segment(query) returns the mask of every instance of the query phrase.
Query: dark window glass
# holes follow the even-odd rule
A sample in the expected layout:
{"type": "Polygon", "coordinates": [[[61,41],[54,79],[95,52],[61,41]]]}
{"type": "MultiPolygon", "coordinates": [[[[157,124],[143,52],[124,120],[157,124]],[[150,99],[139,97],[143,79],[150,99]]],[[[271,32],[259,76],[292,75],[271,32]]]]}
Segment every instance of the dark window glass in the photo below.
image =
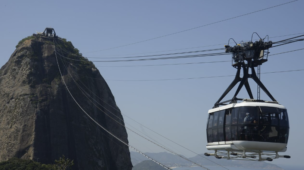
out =
{"type": "Polygon", "coordinates": [[[259,126],[257,125],[248,125],[246,128],[245,136],[245,140],[252,141],[257,141],[261,140],[259,138],[258,130],[259,126]]]}
{"type": "Polygon", "coordinates": [[[283,143],[287,143],[288,141],[289,132],[289,128],[287,127],[280,127],[279,130],[279,138],[278,136],[279,140],[278,138],[279,141],[277,142],[283,143]]]}
{"type": "Polygon", "coordinates": [[[279,124],[279,112],[271,112],[270,114],[269,112],[271,123],[271,125],[278,126],[279,124]]]}
{"type": "Polygon", "coordinates": [[[280,109],[276,108],[268,107],[261,107],[259,108],[260,110],[260,119],[261,123],[259,124],[265,125],[269,125],[278,126],[279,124],[279,119],[280,109]]]}
{"type": "Polygon", "coordinates": [[[231,123],[232,125],[236,125],[237,123],[237,117],[239,108],[233,108],[231,112],[232,112],[231,123]]]}
{"type": "Polygon", "coordinates": [[[267,141],[270,142],[279,142],[279,127],[277,126],[270,126],[269,137],[267,141]]]}
{"type": "Polygon", "coordinates": [[[286,109],[280,109],[279,118],[279,123],[281,127],[289,127],[288,118],[287,112],[286,109]]]}
{"type": "Polygon", "coordinates": [[[230,141],[231,139],[231,127],[230,126],[226,126],[225,129],[225,133],[226,141],[230,141]]]}
{"type": "Polygon", "coordinates": [[[269,139],[269,134],[271,131],[271,127],[269,126],[261,125],[263,126],[259,126],[258,135],[259,133],[260,141],[262,141],[267,142],[269,139]]]}
{"type": "Polygon", "coordinates": [[[231,140],[237,140],[237,126],[231,126],[231,140]]]}
{"type": "Polygon", "coordinates": [[[219,127],[223,127],[224,123],[225,111],[226,110],[223,110],[219,112],[218,121],[218,125],[219,127]]]}
{"type": "Polygon", "coordinates": [[[260,125],[270,125],[270,121],[269,114],[267,113],[262,112],[261,114],[260,112],[260,119],[259,117],[260,125]]]}
{"type": "Polygon", "coordinates": [[[248,124],[252,124],[257,123],[258,118],[258,114],[257,107],[241,107],[239,108],[238,117],[238,124],[241,125],[248,124]]]}
{"type": "MultiPolygon", "coordinates": [[[[238,107],[240,108],[235,108],[231,110],[231,115],[228,109],[225,114],[226,122],[226,126],[224,129],[225,141],[235,140],[256,141],[279,143],[277,142],[283,143],[287,143],[288,139],[289,132],[289,128],[288,117],[286,109],[281,109],[270,107],[238,107]]],[[[218,134],[222,133],[218,131],[218,134]]],[[[217,137],[220,138],[220,136],[217,137]]]]}
{"type": "Polygon", "coordinates": [[[238,128],[237,132],[238,132],[237,140],[245,140],[245,134],[246,126],[242,125],[239,125],[238,128]]]}
{"type": "Polygon", "coordinates": [[[212,129],[208,129],[207,132],[207,136],[208,140],[207,138],[208,142],[208,143],[213,142],[213,138],[212,129]]]}
{"type": "Polygon", "coordinates": [[[251,141],[253,137],[252,138],[253,128],[251,125],[241,125],[238,127],[239,133],[239,140],[242,140],[251,141]]]}
{"type": "Polygon", "coordinates": [[[224,131],[223,127],[219,127],[218,132],[218,141],[225,141],[224,138],[224,131]]]}
{"type": "Polygon", "coordinates": [[[231,116],[232,118],[231,113],[231,109],[227,110],[226,109],[225,118],[225,122],[226,126],[231,124],[231,116]]]}
{"type": "Polygon", "coordinates": [[[208,128],[212,128],[213,123],[213,119],[214,115],[213,114],[209,114],[208,124],[208,128]]]}
{"type": "Polygon", "coordinates": [[[218,140],[218,134],[217,129],[212,129],[213,138],[213,142],[219,141],[218,140]]]}
{"type": "Polygon", "coordinates": [[[217,127],[218,126],[218,122],[219,112],[215,112],[213,118],[213,127],[217,127]]]}

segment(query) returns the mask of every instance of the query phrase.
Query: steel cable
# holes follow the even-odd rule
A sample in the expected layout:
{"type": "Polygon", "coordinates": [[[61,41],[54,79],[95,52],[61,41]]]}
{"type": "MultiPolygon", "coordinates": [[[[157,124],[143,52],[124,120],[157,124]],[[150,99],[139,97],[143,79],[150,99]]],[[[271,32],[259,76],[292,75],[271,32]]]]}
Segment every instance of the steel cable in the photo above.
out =
{"type": "MultiPolygon", "coordinates": [[[[179,157],[196,165],[204,169],[209,170],[209,169],[181,155],[163,146],[158,143],[151,140],[138,133],[131,129],[126,126],[113,118],[113,117],[108,114],[95,104],[89,96],[88,95],[87,97],[88,93],[86,93],[84,89],[79,86],[79,85],[75,80],[72,75],[68,72],[69,75],[72,79],[79,89],[87,98],[87,99],[91,100],[95,107],[101,111],[107,116],[117,123],[122,126],[139,136],[165,150],[179,157]]],[[[100,105],[101,107],[113,115],[114,115],[118,118],[116,115],[106,108],[104,106],[100,105]]],[[[97,103],[98,103],[94,98],[93,100],[97,103]]],[[[65,67],[67,68],[66,65],[65,67]]],[[[119,119],[121,120],[120,117],[119,119]]]]}
{"type": "MultiPolygon", "coordinates": [[[[101,111],[117,123],[131,131],[141,137],[158,146],[179,157],[199,166],[201,167],[203,166],[199,164],[194,162],[183,156],[178,154],[173,151],[166,148],[160,145],[159,143],[152,141],[124,125],[116,120],[105,112],[100,108],[96,105],[102,106],[101,107],[106,110],[118,119],[122,121],[124,121],[123,120],[106,108],[99,103],[88,94],[76,81],[70,73],[69,74],[69,75],[80,90],[87,98],[87,99],[91,100],[94,105],[101,111]],[[95,104],[94,103],[94,102],[98,104],[97,105],[95,104]]],[[[185,147],[169,139],[147,127],[137,122],[138,123],[141,125],[157,134],[183,148],[197,155],[222,167],[229,170],[228,168],[223,167],[223,166],[212,161],[185,147]]],[[[118,110],[105,102],[98,96],[93,93],[91,94],[95,95],[98,98],[103,102],[112,108],[116,110],[118,110]]],[[[79,81],[84,85],[84,87],[90,91],[83,83],[83,82],[79,81]]],[[[66,65],[65,67],[67,68],[66,65]]],[[[134,119],[133,121],[135,121],[134,119]]],[[[203,168],[205,168],[204,166],[203,168]]]]}
{"type": "Polygon", "coordinates": [[[87,116],[97,125],[105,131],[110,135],[119,141],[123,144],[133,149],[134,150],[147,158],[152,161],[159,165],[168,170],[170,170],[172,169],[162,164],[145,154],[129,144],[128,144],[113,134],[105,128],[102,126],[85,111],[77,101],[72,94],[69,89],[64,79],[59,65],[56,49],[56,43],[55,45],[55,49],[54,47],[56,59],[57,64],[61,77],[62,81],[66,88],[68,92],[74,101],[78,106],[86,115],[87,116]]]}
{"type": "Polygon", "coordinates": [[[87,53],[97,52],[100,51],[104,51],[119,48],[124,47],[141,43],[149,41],[166,37],[189,31],[208,26],[216,24],[227,21],[242,17],[250,15],[256,13],[260,12],[274,8],[289,4],[297,1],[299,0],[293,0],[288,2],[276,5],[262,9],[247,13],[233,17],[232,17],[225,19],[210,23],[187,29],[164,35],[152,38],[127,44],[118,46],[105,49],[101,50],[99,50],[88,52],[87,53]]]}

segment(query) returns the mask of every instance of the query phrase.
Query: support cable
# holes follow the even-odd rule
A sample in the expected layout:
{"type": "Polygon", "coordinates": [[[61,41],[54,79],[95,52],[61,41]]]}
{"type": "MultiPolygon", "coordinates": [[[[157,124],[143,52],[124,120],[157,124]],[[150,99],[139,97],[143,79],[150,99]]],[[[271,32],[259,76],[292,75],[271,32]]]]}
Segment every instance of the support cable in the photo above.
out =
{"type": "MultiPolygon", "coordinates": [[[[120,60],[98,60],[94,61],[94,60],[91,62],[128,62],[145,61],[150,61],[161,60],[178,59],[192,58],[205,57],[215,56],[230,55],[230,54],[223,52],[219,52],[221,53],[213,53],[205,54],[189,55],[179,56],[167,57],[151,58],[134,59],[120,60]]],[[[61,56],[64,58],[75,61],[82,61],[78,59],[68,58],[70,57],[61,56]]]]}
{"type": "MultiPolygon", "coordinates": [[[[167,56],[181,54],[187,54],[196,53],[200,53],[212,51],[222,51],[226,49],[224,48],[218,48],[214,49],[201,50],[191,51],[180,52],[172,53],[156,54],[146,55],[132,56],[120,57],[116,57],[113,59],[118,59],[131,58],[143,58],[150,57],[167,56]]],[[[71,54],[74,55],[70,52],[68,52],[63,49],[59,47],[59,49],[63,52],[67,54],[71,54]]],[[[102,57],[102,59],[112,59],[114,58],[112,57],[102,57]]],[[[99,58],[100,60],[100,57],[88,57],[91,58],[99,58]]]]}
{"type": "Polygon", "coordinates": [[[203,64],[214,63],[218,63],[231,62],[231,60],[221,60],[223,61],[218,61],[202,62],[195,62],[181,63],[165,64],[158,64],[142,65],[128,65],[112,66],[104,66],[106,65],[100,66],[96,66],[99,67],[103,67],[101,68],[106,67],[147,67],[162,66],[170,66],[185,65],[203,64]]]}
{"type": "MultiPolygon", "coordinates": [[[[217,48],[213,49],[200,50],[192,51],[186,51],[182,52],[168,53],[158,54],[140,55],[133,56],[117,57],[87,57],[90,58],[99,58],[106,59],[108,58],[112,59],[129,58],[139,58],[152,57],[163,56],[172,55],[183,54],[198,53],[212,51],[224,50],[226,48],[217,48]]],[[[291,40],[296,38],[301,37],[304,35],[303,33],[297,33],[295,34],[291,34],[279,36],[276,36],[279,37],[288,36],[293,35],[302,34],[302,35],[294,37],[293,37],[286,39],[275,42],[272,43],[274,44],[286,42],[288,42],[288,40],[291,40]]],[[[59,47],[58,47],[63,53],[75,55],[65,50],[59,47]]],[[[230,38],[228,42],[228,46],[230,41],[231,40],[232,40],[237,44],[235,40],[232,38],[230,38]]],[[[251,41],[252,41],[253,35],[256,34],[261,38],[255,31],[252,35],[251,41]]],[[[263,40],[267,38],[269,39],[269,38],[268,34],[263,40]]],[[[76,59],[70,58],[71,59],[75,60],[76,59]]],[[[275,37],[271,37],[271,38],[275,38],[275,37]]],[[[289,43],[291,43],[290,41],[289,43]]]]}
{"type": "MultiPolygon", "coordinates": [[[[107,81],[118,81],[135,82],[143,82],[160,81],[170,81],[175,80],[173,81],[184,80],[193,80],[198,79],[213,78],[228,77],[232,77],[236,75],[223,75],[221,76],[208,76],[198,77],[182,78],[163,79],[147,79],[135,80],[137,79],[131,80],[133,79],[129,80],[119,80],[111,79],[107,79],[107,81]]],[[[304,71],[304,69],[296,69],[294,70],[285,70],[279,71],[267,72],[261,73],[264,74],[281,73],[289,72],[293,72],[304,71]]]]}
{"type": "Polygon", "coordinates": [[[131,43],[114,47],[109,48],[101,50],[94,51],[88,52],[87,53],[97,52],[100,51],[104,51],[119,48],[124,47],[141,43],[145,42],[162,38],[178,34],[185,32],[191,31],[197,29],[208,26],[217,24],[223,22],[239,18],[253,14],[267,10],[278,7],[292,3],[293,3],[299,0],[293,0],[288,2],[276,5],[262,9],[251,12],[236,16],[224,19],[214,22],[206,24],[191,28],[179,31],[173,33],[167,34],[152,38],[144,40],[131,43]]]}
{"type": "MultiPolygon", "coordinates": [[[[128,65],[112,66],[96,66],[99,67],[149,67],[153,66],[151,67],[158,66],[171,66],[184,65],[199,64],[216,63],[231,62],[231,60],[224,60],[220,61],[216,61],[202,62],[193,62],[183,63],[163,64],[158,64],[142,65],[128,65]]],[[[268,55],[270,56],[273,56],[283,54],[297,51],[304,50],[304,48],[299,48],[301,49],[292,50],[278,53],[272,54],[268,55]]]]}
{"type": "MultiPolygon", "coordinates": [[[[96,105],[102,106],[101,107],[106,110],[118,119],[122,121],[124,121],[122,119],[109,110],[103,106],[97,101],[79,85],[74,78],[70,73],[68,73],[81,92],[101,111],[117,123],[131,131],[137,135],[160,147],[177,156],[203,168],[206,169],[208,169],[197,163],[183,156],[178,154],[173,151],[166,148],[160,145],[159,143],[152,141],[149,139],[145,137],[124,125],[105,112],[100,108],[96,105]],[[95,102],[96,104],[93,103],[95,102]]],[[[199,156],[224,168],[225,169],[230,170],[227,168],[223,167],[223,166],[212,161],[185,147],[156,132],[140,123],[132,119],[132,120],[136,122],[147,129],[170,141],[179,146],[199,156]]],[[[104,101],[98,96],[95,94],[91,92],[92,94],[98,98],[104,103],[112,108],[116,110],[118,110],[118,109],[110,105],[104,101]]],[[[82,81],[80,81],[87,90],[90,91],[89,88],[84,85],[82,81]]],[[[67,71],[67,67],[64,63],[66,69],[67,71]]],[[[127,117],[128,117],[131,119],[128,115],[127,117]]]]}
{"type": "MultiPolygon", "coordinates": [[[[99,67],[147,67],[164,66],[174,66],[183,65],[200,64],[216,63],[231,62],[231,60],[221,60],[223,61],[218,61],[196,62],[179,63],[175,63],[169,64],[171,63],[165,64],[156,64],[140,65],[127,65],[111,66],[96,66],[99,67]]],[[[304,50],[304,48],[299,48],[301,49],[298,49],[282,52],[268,55],[271,56],[280,55],[282,54],[294,52],[304,50]]],[[[64,59],[66,58],[62,55],[59,56],[63,57],[64,59]]]]}
{"type": "MultiPolygon", "coordinates": [[[[72,75],[67,71],[68,73],[69,75],[72,79],[79,89],[85,96],[88,99],[92,102],[94,106],[102,112],[108,117],[110,118],[118,124],[122,126],[139,136],[163,149],[179,157],[196,165],[204,169],[209,170],[209,169],[187,158],[163,146],[158,143],[151,140],[129,128],[115,119],[107,113],[104,111],[99,107],[97,106],[99,105],[104,109],[113,115],[117,118],[121,120],[123,119],[118,118],[115,114],[105,107],[101,105],[94,99],[88,96],[91,96],[81,87],[80,86],[76,81],[72,75]],[[94,104],[97,103],[98,103],[98,105],[94,104]]],[[[64,63],[65,68],[67,69],[66,65],[64,63]]]]}
{"type": "MultiPolygon", "coordinates": [[[[127,54],[131,56],[132,55],[139,55],[139,54],[143,55],[147,54],[145,55],[150,55],[152,53],[156,53],[172,51],[177,51],[189,49],[193,49],[205,47],[215,46],[219,46],[228,45],[225,43],[221,43],[217,44],[212,44],[200,46],[197,46],[185,48],[174,49],[168,50],[155,51],[149,52],[139,53],[127,54]]],[[[288,34],[275,36],[270,37],[267,35],[264,39],[268,38],[268,40],[269,42],[269,38],[274,39],[282,37],[291,36],[296,35],[303,34],[303,32],[299,33],[288,34]]],[[[109,55],[112,56],[118,56],[118,57],[122,55],[109,55]]],[[[87,57],[90,58],[96,58],[94,57],[87,57]]],[[[104,58],[102,57],[95,57],[98,58],[104,58]]]]}
{"type": "Polygon", "coordinates": [[[145,154],[129,144],[128,144],[113,134],[105,128],[102,126],[87,113],[81,106],[74,97],[70,91],[63,77],[59,64],[57,55],[56,46],[55,42],[54,41],[55,46],[54,51],[55,49],[55,53],[57,65],[59,70],[62,81],[66,88],[68,92],[74,101],[78,106],[86,115],[88,117],[97,125],[110,135],[119,141],[123,144],[133,149],[134,150],[147,158],[152,161],[159,165],[168,170],[170,170],[172,169],[162,164],[145,154]]]}

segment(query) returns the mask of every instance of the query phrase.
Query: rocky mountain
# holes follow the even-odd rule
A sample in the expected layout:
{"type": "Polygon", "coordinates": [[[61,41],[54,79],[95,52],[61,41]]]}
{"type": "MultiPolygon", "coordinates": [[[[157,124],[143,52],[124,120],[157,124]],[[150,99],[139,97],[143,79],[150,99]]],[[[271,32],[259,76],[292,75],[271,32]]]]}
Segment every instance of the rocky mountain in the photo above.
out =
{"type": "Polygon", "coordinates": [[[122,116],[109,87],[93,63],[84,58],[72,44],[72,43],[61,38],[47,37],[40,35],[33,35],[20,41],[7,63],[0,70],[0,161],[5,161],[13,157],[34,160],[43,163],[52,163],[63,155],[68,158],[74,161],[73,169],[82,170],[86,169],[95,170],[132,170],[132,165],[130,159],[130,153],[128,147],[119,142],[94,123],[78,106],[68,92],[63,82],[59,73],[55,52],[55,44],[59,63],[65,82],[71,93],[82,108],[98,123],[123,141],[128,143],[126,130],[123,125],[124,123],[122,116]],[[112,114],[116,121],[107,115],[112,114]]]}

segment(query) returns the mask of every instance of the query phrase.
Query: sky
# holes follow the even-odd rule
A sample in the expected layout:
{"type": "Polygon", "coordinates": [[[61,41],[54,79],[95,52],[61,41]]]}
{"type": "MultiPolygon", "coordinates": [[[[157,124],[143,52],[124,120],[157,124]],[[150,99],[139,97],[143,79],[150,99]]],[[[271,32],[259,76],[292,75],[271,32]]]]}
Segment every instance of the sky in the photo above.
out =
{"type": "MultiPolygon", "coordinates": [[[[232,19],[234,17],[287,2],[291,0],[257,0],[253,1],[235,0],[231,1],[217,0],[210,1],[204,0],[170,0],[164,1],[160,0],[146,1],[134,0],[122,1],[89,0],[85,1],[73,0],[55,0],[51,1],[39,0],[0,0],[0,66],[4,65],[8,60],[18,42],[23,38],[42,31],[47,27],[53,27],[56,31],[57,35],[70,41],[84,56],[93,61],[108,58],[178,52],[218,48],[223,48],[230,38],[234,38],[238,43],[242,41],[249,41],[253,32],[257,32],[262,37],[269,35],[271,41],[278,41],[289,37],[284,35],[304,33],[303,12],[304,1],[298,1],[274,8],[232,19]]],[[[232,81],[233,77],[186,79],[188,78],[233,75],[237,72],[230,62],[166,66],[142,66],[145,65],[170,64],[194,62],[203,62],[231,60],[231,56],[218,56],[172,60],[109,63],[93,62],[109,85],[117,103],[122,112],[127,126],[138,131],[149,139],[156,141],[180,154],[190,157],[195,155],[188,151],[167,141],[144,127],[145,126],[198,153],[206,152],[206,132],[207,113],[232,81]],[[180,79],[181,80],[162,80],[162,79],[180,79]],[[141,125],[133,121],[141,122],[141,125]]],[[[269,74],[262,74],[267,72],[303,69],[303,50],[296,52],[273,56],[261,67],[262,72],[261,79],[264,84],[280,104],[284,105],[288,110],[290,121],[290,137],[286,154],[291,155],[291,159],[274,160],[273,164],[295,165],[304,166],[302,158],[304,137],[302,127],[304,116],[302,112],[302,106],[304,91],[303,71],[269,74]]],[[[144,152],[164,152],[164,150],[156,146],[128,131],[128,138],[131,145],[144,152]]],[[[271,54],[303,48],[303,41],[292,44],[270,49],[271,54]]],[[[256,96],[256,84],[250,81],[254,96],[256,96]]],[[[248,98],[247,94],[242,90],[238,97],[248,98]]],[[[261,99],[270,100],[262,91],[261,99]]],[[[233,91],[226,98],[231,98],[233,91]]]]}

